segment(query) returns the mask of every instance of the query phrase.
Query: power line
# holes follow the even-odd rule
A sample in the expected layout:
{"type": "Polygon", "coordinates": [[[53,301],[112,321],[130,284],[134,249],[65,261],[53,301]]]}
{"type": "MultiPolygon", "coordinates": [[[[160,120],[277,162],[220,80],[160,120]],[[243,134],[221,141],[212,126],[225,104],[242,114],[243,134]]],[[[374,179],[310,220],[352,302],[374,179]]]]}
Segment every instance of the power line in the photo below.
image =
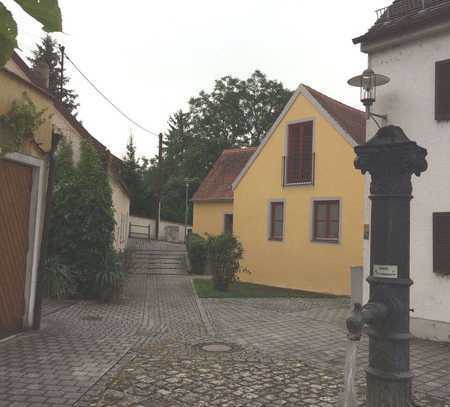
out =
{"type": "Polygon", "coordinates": [[[79,73],[103,99],[105,99],[113,108],[130,122],[145,132],[158,137],[158,134],[154,132],[147,129],[134,120],[129,116],[121,109],[114,103],[94,84],[81,70],[71,59],[66,53],[65,57],[79,73]]]}

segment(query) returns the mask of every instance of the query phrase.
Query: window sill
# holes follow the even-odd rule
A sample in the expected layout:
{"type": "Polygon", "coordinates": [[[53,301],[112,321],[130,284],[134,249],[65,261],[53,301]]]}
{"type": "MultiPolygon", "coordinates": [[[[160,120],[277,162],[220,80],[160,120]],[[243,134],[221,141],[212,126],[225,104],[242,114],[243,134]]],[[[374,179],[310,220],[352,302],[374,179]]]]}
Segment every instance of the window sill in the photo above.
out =
{"type": "Polygon", "coordinates": [[[282,242],[283,240],[283,238],[279,238],[271,237],[267,239],[269,240],[267,241],[282,242]]]}
{"type": "Polygon", "coordinates": [[[338,239],[312,239],[311,242],[314,243],[332,244],[340,244],[340,240],[338,239]]]}
{"type": "Polygon", "coordinates": [[[313,181],[309,181],[307,182],[291,183],[287,183],[283,185],[283,187],[287,187],[304,186],[313,186],[314,184],[314,182],[313,181]]]}

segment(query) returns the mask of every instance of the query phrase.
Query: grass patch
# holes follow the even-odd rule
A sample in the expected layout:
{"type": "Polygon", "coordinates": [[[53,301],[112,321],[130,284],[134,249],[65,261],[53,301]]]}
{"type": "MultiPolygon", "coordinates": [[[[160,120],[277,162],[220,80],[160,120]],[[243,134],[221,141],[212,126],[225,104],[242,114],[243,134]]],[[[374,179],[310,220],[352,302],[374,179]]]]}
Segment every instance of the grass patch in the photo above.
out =
{"type": "Polygon", "coordinates": [[[336,298],[337,296],[291,289],[287,289],[243,282],[238,282],[231,285],[229,291],[225,292],[219,291],[214,288],[212,280],[201,278],[197,278],[192,280],[197,295],[201,298],[336,298]]]}

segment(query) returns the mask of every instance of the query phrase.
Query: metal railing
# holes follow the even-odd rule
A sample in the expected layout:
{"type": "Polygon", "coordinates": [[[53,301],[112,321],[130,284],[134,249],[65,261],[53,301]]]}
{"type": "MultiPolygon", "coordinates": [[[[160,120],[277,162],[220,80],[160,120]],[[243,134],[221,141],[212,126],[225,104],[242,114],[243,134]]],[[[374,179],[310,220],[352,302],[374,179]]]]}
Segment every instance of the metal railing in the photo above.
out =
{"type": "Polygon", "coordinates": [[[441,4],[443,0],[408,0],[402,2],[396,3],[390,6],[386,7],[376,10],[377,18],[378,23],[382,22],[386,22],[399,17],[406,15],[412,11],[424,10],[425,9],[432,6],[441,4]]]}
{"type": "Polygon", "coordinates": [[[130,222],[129,227],[129,237],[132,238],[144,239],[151,240],[151,226],[149,225],[145,226],[132,224],[130,222]]]}
{"type": "Polygon", "coordinates": [[[293,185],[314,185],[315,183],[315,153],[312,154],[311,169],[311,175],[310,179],[306,179],[301,181],[295,182],[287,182],[287,167],[286,156],[282,156],[282,185],[283,187],[293,185]]]}

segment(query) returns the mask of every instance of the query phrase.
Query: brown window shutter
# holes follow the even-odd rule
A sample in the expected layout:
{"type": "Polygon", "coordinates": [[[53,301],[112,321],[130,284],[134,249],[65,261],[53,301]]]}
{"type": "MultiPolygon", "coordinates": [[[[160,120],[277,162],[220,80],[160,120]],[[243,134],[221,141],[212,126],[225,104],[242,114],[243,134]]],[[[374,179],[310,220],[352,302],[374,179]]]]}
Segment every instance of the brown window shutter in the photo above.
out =
{"type": "Polygon", "coordinates": [[[435,74],[435,120],[440,121],[450,120],[450,59],[448,60],[440,61],[436,63],[435,74]]]}
{"type": "Polygon", "coordinates": [[[287,172],[286,176],[288,185],[290,183],[295,183],[299,182],[300,178],[300,162],[301,154],[300,156],[301,148],[301,130],[300,126],[296,125],[291,125],[288,129],[288,140],[287,163],[287,172]]]}
{"type": "Polygon", "coordinates": [[[433,264],[434,272],[439,274],[450,275],[450,212],[443,213],[433,213],[433,264]]]}
{"type": "Polygon", "coordinates": [[[290,125],[288,128],[288,139],[286,167],[286,180],[287,184],[304,183],[312,181],[313,167],[313,122],[308,122],[290,125]]]}
{"type": "Polygon", "coordinates": [[[303,126],[302,131],[302,142],[301,161],[302,165],[301,170],[301,182],[311,182],[312,180],[313,150],[313,122],[308,122],[303,126]]]}

